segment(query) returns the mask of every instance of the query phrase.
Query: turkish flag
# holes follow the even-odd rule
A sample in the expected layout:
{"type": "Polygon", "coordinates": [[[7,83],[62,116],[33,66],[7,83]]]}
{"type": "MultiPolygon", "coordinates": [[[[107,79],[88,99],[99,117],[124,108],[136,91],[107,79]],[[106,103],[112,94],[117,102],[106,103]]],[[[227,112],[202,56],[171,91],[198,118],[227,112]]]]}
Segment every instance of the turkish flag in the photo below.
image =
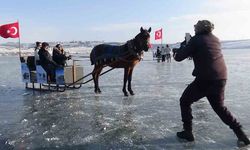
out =
{"type": "Polygon", "coordinates": [[[0,36],[2,36],[4,38],[19,38],[19,26],[18,22],[15,23],[7,24],[0,26],[0,36]]]}
{"type": "Polygon", "coordinates": [[[155,31],[155,40],[162,39],[162,28],[159,30],[155,31]]]}

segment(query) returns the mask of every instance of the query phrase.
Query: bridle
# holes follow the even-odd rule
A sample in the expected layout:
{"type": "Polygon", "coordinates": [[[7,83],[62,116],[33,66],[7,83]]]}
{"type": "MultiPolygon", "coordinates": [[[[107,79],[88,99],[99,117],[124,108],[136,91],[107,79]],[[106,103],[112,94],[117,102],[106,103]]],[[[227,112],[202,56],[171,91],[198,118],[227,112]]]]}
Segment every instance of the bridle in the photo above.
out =
{"type": "Polygon", "coordinates": [[[136,44],[135,41],[137,39],[134,39],[127,41],[128,53],[128,55],[130,55],[134,56],[140,60],[142,59],[143,51],[144,50],[140,50],[136,44]]]}

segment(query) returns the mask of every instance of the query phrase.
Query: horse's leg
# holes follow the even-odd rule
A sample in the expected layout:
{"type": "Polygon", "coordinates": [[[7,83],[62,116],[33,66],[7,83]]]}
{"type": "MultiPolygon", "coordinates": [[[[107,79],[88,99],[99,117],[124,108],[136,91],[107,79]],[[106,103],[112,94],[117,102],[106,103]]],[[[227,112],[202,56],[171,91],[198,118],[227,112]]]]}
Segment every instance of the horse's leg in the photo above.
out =
{"type": "Polygon", "coordinates": [[[99,87],[99,79],[101,72],[103,68],[103,66],[100,66],[98,70],[97,71],[96,78],[97,88],[97,92],[100,93],[101,93],[101,91],[99,87]]]}
{"type": "Polygon", "coordinates": [[[123,90],[122,90],[124,94],[124,96],[128,96],[128,94],[126,90],[126,85],[128,78],[128,71],[129,69],[128,68],[124,68],[124,79],[123,90]]]}
{"type": "Polygon", "coordinates": [[[93,71],[92,70],[92,75],[94,82],[94,89],[95,93],[99,92],[97,90],[97,72],[99,67],[96,65],[95,64],[93,71]]]}
{"type": "Polygon", "coordinates": [[[128,79],[128,90],[131,95],[134,95],[134,93],[131,87],[131,84],[133,71],[134,68],[132,68],[129,70],[128,79]]]}

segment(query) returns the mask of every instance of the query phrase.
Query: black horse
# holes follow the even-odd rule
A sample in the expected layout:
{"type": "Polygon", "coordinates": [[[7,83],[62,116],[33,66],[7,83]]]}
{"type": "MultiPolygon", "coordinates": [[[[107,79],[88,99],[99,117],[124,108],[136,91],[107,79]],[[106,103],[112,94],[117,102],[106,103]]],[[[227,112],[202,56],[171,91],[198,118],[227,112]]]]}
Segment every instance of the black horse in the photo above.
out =
{"type": "Polygon", "coordinates": [[[151,27],[147,30],[141,27],[140,32],[140,33],[136,35],[134,39],[127,41],[124,45],[118,46],[109,45],[105,44],[101,44],[94,47],[90,54],[91,64],[95,65],[92,73],[95,87],[95,93],[101,93],[98,82],[99,78],[101,72],[104,67],[109,66],[113,68],[124,68],[124,77],[123,92],[125,96],[128,96],[128,91],[127,93],[126,86],[128,80],[128,90],[131,95],[135,95],[131,87],[131,83],[133,70],[136,64],[142,59],[143,51],[147,51],[150,47],[150,37],[151,27]]]}

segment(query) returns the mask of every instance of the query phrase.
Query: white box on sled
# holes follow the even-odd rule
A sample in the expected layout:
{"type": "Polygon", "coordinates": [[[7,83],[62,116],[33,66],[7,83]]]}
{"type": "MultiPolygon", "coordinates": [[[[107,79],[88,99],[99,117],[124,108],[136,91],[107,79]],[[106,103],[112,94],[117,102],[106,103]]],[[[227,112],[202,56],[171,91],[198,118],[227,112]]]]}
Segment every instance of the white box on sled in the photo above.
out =
{"type": "MultiPolygon", "coordinates": [[[[83,67],[79,66],[67,66],[69,67],[64,67],[64,74],[65,84],[70,84],[78,80],[83,77],[83,67]]],[[[77,82],[76,83],[76,84],[80,84],[83,83],[83,79],[77,82]]]]}

